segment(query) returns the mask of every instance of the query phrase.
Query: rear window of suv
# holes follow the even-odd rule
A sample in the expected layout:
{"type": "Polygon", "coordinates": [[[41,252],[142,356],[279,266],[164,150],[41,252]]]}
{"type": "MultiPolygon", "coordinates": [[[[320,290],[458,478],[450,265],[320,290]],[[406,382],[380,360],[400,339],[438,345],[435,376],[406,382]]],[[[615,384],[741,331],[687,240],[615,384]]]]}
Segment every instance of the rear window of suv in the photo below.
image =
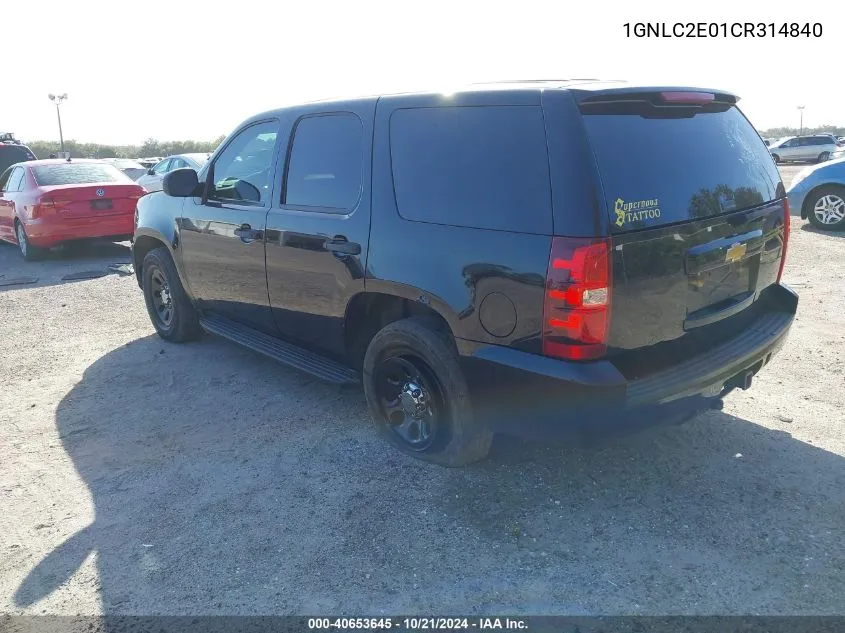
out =
{"type": "Polygon", "coordinates": [[[536,106],[472,106],[400,109],[393,113],[390,124],[390,143],[394,184],[398,213],[407,220],[466,227],[530,233],[548,234],[552,232],[551,193],[545,131],[542,110],[536,106]]]}
{"type": "Polygon", "coordinates": [[[612,227],[617,232],[701,219],[758,205],[776,199],[780,177],[767,148],[750,123],[735,106],[719,112],[700,112],[688,118],[647,118],[638,113],[583,114],[587,133],[598,163],[612,227]]]}
{"type": "Polygon", "coordinates": [[[132,182],[129,178],[115,167],[109,164],[83,163],[68,163],[66,164],[52,164],[33,167],[32,171],[36,181],[41,186],[47,186],[109,182],[132,182]]]}

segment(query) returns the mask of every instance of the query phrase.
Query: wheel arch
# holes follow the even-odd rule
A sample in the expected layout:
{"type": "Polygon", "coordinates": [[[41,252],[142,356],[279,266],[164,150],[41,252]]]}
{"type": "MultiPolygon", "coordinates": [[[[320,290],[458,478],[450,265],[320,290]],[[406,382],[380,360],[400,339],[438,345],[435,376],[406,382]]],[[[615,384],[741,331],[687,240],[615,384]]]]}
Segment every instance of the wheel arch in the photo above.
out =
{"type": "Polygon", "coordinates": [[[820,189],[827,187],[837,187],[841,189],[845,192],[845,185],[834,182],[823,182],[814,186],[805,194],[801,209],[800,216],[803,219],[808,219],[811,208],[810,202],[815,193],[820,189]]]}
{"type": "Polygon", "coordinates": [[[140,288],[142,285],[142,267],[145,256],[152,250],[159,247],[166,247],[170,250],[167,243],[159,233],[144,232],[140,231],[136,231],[132,245],[132,255],[133,265],[137,282],[140,288]]]}
{"type": "Polygon", "coordinates": [[[377,332],[390,323],[403,319],[413,317],[428,320],[433,328],[446,332],[454,341],[455,331],[453,324],[458,319],[442,301],[435,299],[425,292],[406,286],[395,288],[381,286],[376,290],[366,290],[353,296],[347,305],[344,321],[344,333],[347,357],[354,367],[361,368],[368,344],[377,332]]]}

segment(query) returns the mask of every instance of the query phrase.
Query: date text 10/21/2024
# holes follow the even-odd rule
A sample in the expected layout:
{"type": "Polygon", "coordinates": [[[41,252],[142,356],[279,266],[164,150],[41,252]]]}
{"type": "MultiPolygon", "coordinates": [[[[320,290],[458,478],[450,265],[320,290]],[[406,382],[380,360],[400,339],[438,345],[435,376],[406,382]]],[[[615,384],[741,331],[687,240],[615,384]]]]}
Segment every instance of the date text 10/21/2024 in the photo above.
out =
{"type": "Polygon", "coordinates": [[[410,631],[433,630],[523,630],[528,628],[527,622],[523,619],[492,617],[470,618],[418,617],[380,617],[378,618],[309,618],[307,624],[309,630],[405,630],[410,631]]]}
{"type": "Polygon", "coordinates": [[[626,38],[756,38],[777,37],[792,38],[807,37],[820,38],[823,33],[822,23],[760,23],[747,22],[723,23],[693,22],[684,23],[646,22],[622,24],[626,38]]]}

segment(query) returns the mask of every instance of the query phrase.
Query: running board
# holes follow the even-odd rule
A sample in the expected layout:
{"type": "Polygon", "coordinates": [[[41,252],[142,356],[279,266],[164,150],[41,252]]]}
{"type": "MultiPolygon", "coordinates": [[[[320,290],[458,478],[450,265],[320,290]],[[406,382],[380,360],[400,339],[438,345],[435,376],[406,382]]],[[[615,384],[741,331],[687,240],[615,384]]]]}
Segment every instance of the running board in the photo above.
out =
{"type": "Polygon", "coordinates": [[[358,373],[342,364],[292,344],[273,337],[218,315],[205,314],[201,317],[200,323],[204,330],[217,335],[274,359],[279,362],[329,382],[337,384],[358,384],[360,380],[358,373]]]}

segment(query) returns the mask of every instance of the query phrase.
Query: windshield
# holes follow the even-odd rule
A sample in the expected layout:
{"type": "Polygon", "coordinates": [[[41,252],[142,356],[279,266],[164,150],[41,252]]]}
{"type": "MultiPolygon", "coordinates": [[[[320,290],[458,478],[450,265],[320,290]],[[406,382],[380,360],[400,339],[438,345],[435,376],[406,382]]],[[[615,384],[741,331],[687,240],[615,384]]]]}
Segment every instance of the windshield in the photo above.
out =
{"type": "Polygon", "coordinates": [[[113,165],[102,163],[68,163],[66,164],[52,164],[33,167],[32,171],[36,181],[41,186],[47,186],[112,182],[126,182],[131,180],[113,165]]]}
{"type": "Polygon", "coordinates": [[[761,204],[776,198],[780,177],[767,149],[752,126],[735,106],[722,111],[698,113],[694,116],[679,118],[648,118],[635,114],[586,114],[584,118],[589,138],[598,162],[612,226],[618,232],[704,218],[761,204]]]}

